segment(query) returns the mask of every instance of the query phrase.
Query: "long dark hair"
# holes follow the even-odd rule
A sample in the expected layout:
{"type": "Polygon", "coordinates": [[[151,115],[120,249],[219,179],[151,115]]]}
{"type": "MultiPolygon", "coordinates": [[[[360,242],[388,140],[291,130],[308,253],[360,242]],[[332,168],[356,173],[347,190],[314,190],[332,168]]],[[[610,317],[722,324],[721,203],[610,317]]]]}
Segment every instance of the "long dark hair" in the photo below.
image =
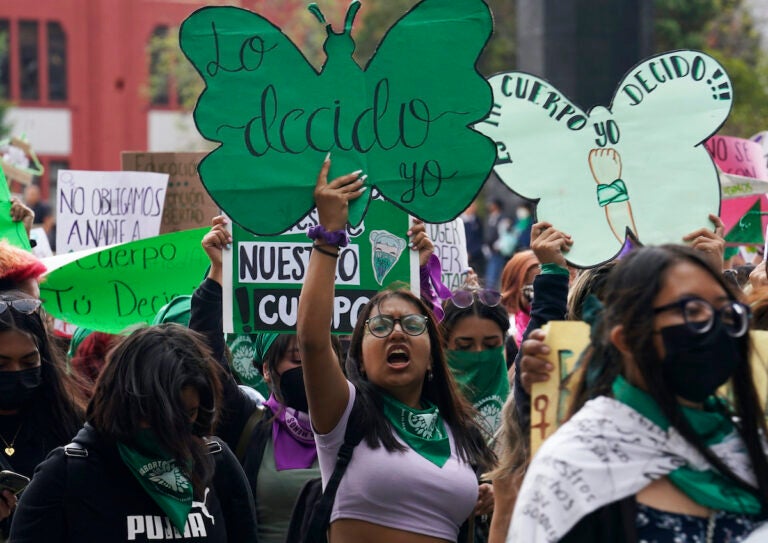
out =
{"type": "MultiPolygon", "coordinates": [[[[624,340],[647,387],[647,392],[656,402],[671,425],[706,458],[710,465],[746,490],[755,493],[755,489],[735,475],[701,440],[687,421],[672,389],[663,376],[662,366],[663,362],[654,345],[653,336],[653,301],[665,283],[668,270],[680,262],[691,263],[705,271],[720,285],[733,301],[737,296],[730,284],[697,251],[683,246],[664,245],[637,249],[620,261],[610,273],[605,286],[603,315],[593,335],[591,349],[584,361],[586,365],[585,374],[592,378],[582,380],[576,393],[572,412],[577,411],[589,397],[611,394],[611,385],[616,376],[623,371],[622,355],[609,339],[610,330],[617,325],[623,325],[624,340]]],[[[750,344],[748,335],[742,342],[744,363],[738,365],[732,377],[733,399],[733,416],[738,418],[737,428],[743,439],[758,483],[757,494],[764,506],[768,503],[768,460],[763,450],[760,435],[768,435],[762,409],[754,384],[751,366],[747,361],[750,344]]]]}
{"type": "Polygon", "coordinates": [[[459,456],[466,462],[485,470],[494,463],[494,455],[486,445],[480,432],[473,420],[474,409],[461,395],[445,361],[442,338],[434,315],[423,301],[406,290],[386,290],[376,294],[360,313],[352,336],[346,363],[347,377],[356,387],[363,406],[360,424],[366,429],[365,440],[370,447],[376,448],[381,444],[389,451],[403,451],[407,449],[395,439],[390,422],[381,415],[383,408],[380,389],[370,382],[361,372],[362,361],[362,345],[365,332],[365,323],[374,308],[389,299],[401,299],[417,307],[421,314],[428,316],[427,331],[430,342],[431,363],[433,379],[424,381],[421,398],[436,405],[445,421],[451,429],[459,456]]]}
{"type": "Polygon", "coordinates": [[[102,434],[116,441],[134,445],[137,432],[147,426],[154,429],[159,444],[168,451],[181,466],[189,466],[188,474],[196,492],[200,494],[213,475],[213,462],[202,437],[212,433],[216,420],[216,408],[220,405],[221,386],[216,369],[216,364],[202,336],[178,324],[168,323],[137,330],[118,344],[107,356],[107,363],[98,380],[86,414],[87,421],[102,434]],[[201,398],[197,418],[190,429],[190,419],[181,397],[182,390],[187,387],[195,388],[201,398]]]}
{"type": "MultiPolygon", "coordinates": [[[[0,316],[0,332],[17,331],[31,336],[39,352],[41,361],[41,381],[37,395],[29,410],[32,426],[45,434],[51,434],[57,442],[50,448],[68,443],[82,425],[85,400],[79,388],[65,370],[64,356],[46,327],[42,307],[30,314],[25,314],[8,307],[0,316]]],[[[18,290],[0,291],[0,299],[9,302],[17,300],[37,300],[22,291],[18,290]]]]}

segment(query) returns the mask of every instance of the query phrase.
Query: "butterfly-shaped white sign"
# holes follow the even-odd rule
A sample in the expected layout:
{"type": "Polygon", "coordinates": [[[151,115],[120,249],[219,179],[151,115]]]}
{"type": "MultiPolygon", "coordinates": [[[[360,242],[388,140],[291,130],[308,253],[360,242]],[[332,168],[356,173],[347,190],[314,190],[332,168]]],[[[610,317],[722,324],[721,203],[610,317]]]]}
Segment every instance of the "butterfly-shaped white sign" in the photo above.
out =
{"type": "Polygon", "coordinates": [[[712,227],[707,214],[720,212],[720,188],[716,169],[703,143],[725,122],[733,102],[731,82],[723,67],[714,58],[697,51],[674,51],[652,57],[631,69],[620,83],[609,108],[598,106],[585,113],[549,83],[525,72],[501,73],[489,79],[494,91],[494,106],[488,118],[474,127],[496,141],[498,152],[495,172],[510,189],[528,199],[538,200],[537,220],[550,222],[558,229],[572,235],[574,243],[566,258],[578,267],[591,267],[617,256],[629,234],[644,244],[680,243],[684,235],[701,227],[712,227]]]}

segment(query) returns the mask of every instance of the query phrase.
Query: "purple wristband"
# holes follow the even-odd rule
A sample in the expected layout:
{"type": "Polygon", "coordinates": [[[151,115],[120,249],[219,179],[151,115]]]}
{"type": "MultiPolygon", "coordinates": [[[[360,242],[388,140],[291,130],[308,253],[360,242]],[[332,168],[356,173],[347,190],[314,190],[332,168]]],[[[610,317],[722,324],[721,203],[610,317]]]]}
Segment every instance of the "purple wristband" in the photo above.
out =
{"type": "Polygon", "coordinates": [[[310,227],[307,233],[308,238],[315,240],[321,240],[324,244],[340,247],[345,247],[349,244],[349,239],[345,230],[340,230],[329,232],[321,225],[310,227]]]}

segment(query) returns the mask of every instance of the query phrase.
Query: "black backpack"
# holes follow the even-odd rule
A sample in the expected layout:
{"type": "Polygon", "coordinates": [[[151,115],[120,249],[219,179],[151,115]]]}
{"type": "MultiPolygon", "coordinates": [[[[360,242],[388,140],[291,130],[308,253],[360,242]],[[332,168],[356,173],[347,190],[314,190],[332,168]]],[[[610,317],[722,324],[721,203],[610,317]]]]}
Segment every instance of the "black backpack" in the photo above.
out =
{"type": "Polygon", "coordinates": [[[360,410],[360,392],[355,399],[345,432],[344,441],[339,450],[334,470],[323,493],[321,478],[313,478],[304,484],[294,505],[286,538],[286,543],[327,543],[327,534],[332,509],[338,487],[350,461],[355,447],[361,442],[364,436],[363,427],[359,420],[360,410]]]}

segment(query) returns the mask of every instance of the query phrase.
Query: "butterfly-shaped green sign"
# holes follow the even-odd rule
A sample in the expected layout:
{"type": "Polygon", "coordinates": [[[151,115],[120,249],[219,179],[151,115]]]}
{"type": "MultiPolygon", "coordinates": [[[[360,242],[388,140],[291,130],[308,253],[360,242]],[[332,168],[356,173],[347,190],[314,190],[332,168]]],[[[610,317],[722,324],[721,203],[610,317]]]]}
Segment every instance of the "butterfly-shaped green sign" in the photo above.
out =
{"type": "Polygon", "coordinates": [[[525,198],[538,200],[537,217],[572,235],[574,243],[566,258],[573,264],[582,267],[594,266],[619,254],[628,234],[645,244],[681,243],[683,236],[701,227],[711,227],[707,214],[719,212],[720,192],[718,173],[703,143],[725,122],[732,105],[732,86],[724,69],[715,59],[696,51],[673,51],[650,58],[631,69],[619,85],[609,109],[599,106],[586,113],[546,81],[524,72],[500,73],[489,80],[494,90],[494,106],[488,118],[475,127],[496,141],[498,153],[495,171],[507,186],[525,198]]]}
{"type": "MultiPolygon", "coordinates": [[[[355,48],[350,29],[361,3],[356,0],[349,7],[343,32],[336,34],[328,23],[324,48],[327,60],[319,74],[287,36],[261,15],[233,7],[209,7],[196,11],[181,25],[180,38],[182,50],[206,81],[195,111],[195,122],[203,137],[221,144],[199,166],[201,178],[212,198],[236,222],[253,233],[267,235],[283,232],[302,218],[313,207],[313,190],[323,157],[332,152],[331,178],[360,169],[369,177],[367,183],[399,207],[428,222],[444,222],[455,218],[474,198],[493,167],[495,148],[491,140],[469,127],[487,116],[492,104],[492,89],[476,70],[476,62],[490,35],[493,21],[484,0],[422,0],[387,32],[370,62],[363,69],[351,58],[355,48]]],[[[350,209],[350,223],[359,225],[374,191],[369,190],[350,209]]],[[[317,6],[310,7],[321,22],[326,22],[317,6]]]]}

